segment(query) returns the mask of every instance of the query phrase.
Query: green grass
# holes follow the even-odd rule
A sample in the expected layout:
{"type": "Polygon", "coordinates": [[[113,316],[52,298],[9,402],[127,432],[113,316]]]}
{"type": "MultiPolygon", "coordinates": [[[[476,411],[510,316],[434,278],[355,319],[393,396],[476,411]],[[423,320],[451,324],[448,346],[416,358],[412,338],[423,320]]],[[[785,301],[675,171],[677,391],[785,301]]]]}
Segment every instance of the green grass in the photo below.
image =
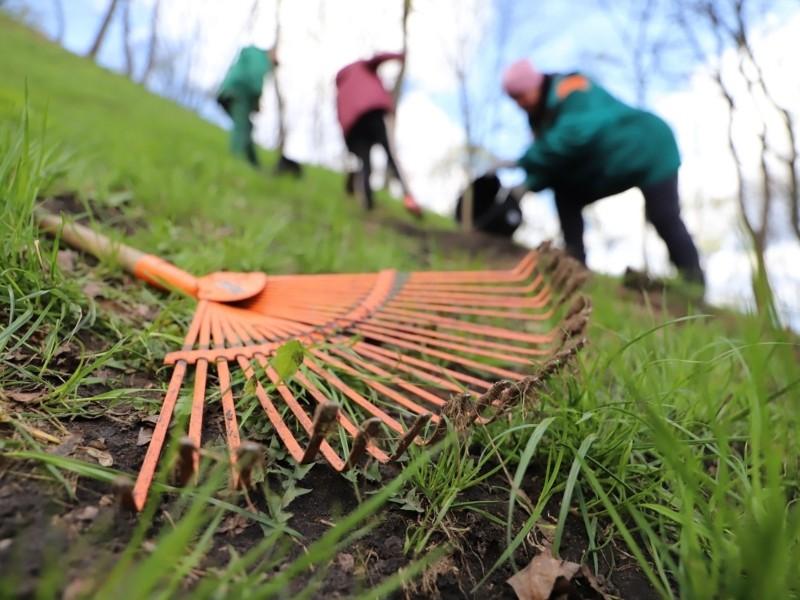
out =
{"type": "MultiPolygon", "coordinates": [[[[436,452],[422,451],[417,467],[385,487],[294,562],[276,549],[293,534],[282,529],[288,503],[278,497],[270,514],[247,514],[264,528],[264,541],[195,584],[202,597],[268,596],[293,579],[325,566],[352,534],[372,522],[379,504],[389,498],[412,509],[405,547],[423,561],[403,573],[409,578],[442,552],[459,551],[458,516],[469,512],[502,528],[506,552],[485,574],[531,552],[529,535],[550,537],[555,552],[564,549],[567,527],[577,521],[589,545],[581,561],[606,575],[602,553],[615,546],[634,558],[658,595],[679,598],[797,598],[800,594],[800,512],[797,505],[800,484],[800,368],[797,338],[775,330],[761,317],[717,313],[678,318],[619,295],[617,281],[597,277],[588,290],[594,303],[590,342],[573,371],[550,382],[534,402],[465,437],[450,436],[436,452]],[[488,501],[467,500],[465,494],[491,480],[495,493],[488,501]],[[275,578],[262,575],[280,563],[285,567],[275,578]]],[[[340,175],[312,168],[301,183],[256,172],[227,155],[225,134],[184,110],[63,51],[15,23],[0,17],[0,244],[0,390],[43,394],[41,404],[0,403],[0,450],[11,465],[37,463],[68,497],[74,474],[109,481],[116,474],[46,453],[36,427],[100,414],[124,401],[154,413],[158,404],[143,389],[122,387],[95,394],[91,383],[101,369],[119,377],[133,370],[164,382],[158,366],[165,351],[177,345],[192,308],[185,299],[153,292],[124,278],[113,263],[61,269],[55,244],[38,236],[30,213],[37,196],[72,190],[100,205],[121,207],[123,219],[140,224],[131,237],[133,243],[200,274],[220,268],[274,272],[365,271],[386,267],[421,268],[422,257],[412,242],[382,224],[382,217],[405,218],[387,198],[366,226],[356,206],[342,195],[340,175]],[[156,315],[143,328],[85,294],[88,281],[103,284],[104,295],[132,311],[143,305],[156,315]],[[79,362],[63,362],[64,348],[79,362]]],[[[132,589],[138,597],[171,596],[207,553],[209,539],[223,515],[240,508],[214,497],[219,484],[179,495],[176,526],[160,530],[155,553],[141,552],[142,531],[152,524],[146,518],[125,552],[126,567],[110,570],[97,582],[104,591],[132,589]],[[174,568],[165,568],[165,556],[178,555],[174,568]]],[[[468,265],[468,259],[436,253],[426,258],[434,265],[468,265]]],[[[53,597],[64,581],[42,577],[39,597],[53,597]]],[[[297,494],[302,475],[281,493],[297,494]]],[[[480,581],[466,583],[481,595],[480,581]]],[[[402,582],[390,580],[380,594],[402,582]]]]}

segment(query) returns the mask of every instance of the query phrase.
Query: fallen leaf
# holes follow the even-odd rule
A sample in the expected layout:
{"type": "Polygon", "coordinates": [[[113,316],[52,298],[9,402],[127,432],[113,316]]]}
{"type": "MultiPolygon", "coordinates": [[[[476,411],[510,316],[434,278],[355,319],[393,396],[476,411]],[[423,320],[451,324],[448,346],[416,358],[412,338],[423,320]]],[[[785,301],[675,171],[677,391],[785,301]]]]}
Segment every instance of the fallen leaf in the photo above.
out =
{"type": "Polygon", "coordinates": [[[560,579],[569,582],[581,568],[579,564],[559,559],[553,556],[549,547],[545,547],[526,567],[507,580],[508,584],[512,586],[519,600],[547,600],[553,594],[554,590],[560,579]]]}
{"type": "Polygon", "coordinates": [[[224,520],[218,529],[216,533],[230,533],[235,536],[241,534],[251,523],[247,517],[239,514],[233,514],[224,520]]]}
{"type": "Polygon", "coordinates": [[[83,436],[76,434],[71,434],[57,446],[51,450],[51,453],[61,456],[68,456],[72,454],[79,444],[83,441],[83,436]]]}
{"type": "Polygon", "coordinates": [[[586,565],[581,566],[580,574],[586,581],[591,588],[604,600],[608,600],[609,596],[603,591],[603,585],[594,575],[586,565]]]}
{"type": "Polygon", "coordinates": [[[137,438],[136,446],[142,446],[147,444],[151,441],[153,434],[153,430],[149,428],[140,427],[137,438]]]}
{"type": "Polygon", "coordinates": [[[158,415],[148,415],[141,418],[140,421],[144,423],[149,423],[156,424],[158,421],[158,415]]]}
{"type": "Polygon", "coordinates": [[[82,509],[76,512],[74,515],[75,518],[80,521],[92,521],[96,518],[99,513],[99,509],[95,506],[87,506],[82,509]]]}
{"type": "Polygon", "coordinates": [[[101,437],[92,440],[87,443],[87,446],[100,450],[107,450],[105,439],[101,437]]]}
{"type": "Polygon", "coordinates": [[[108,452],[88,446],[84,448],[89,455],[96,459],[98,463],[102,466],[107,467],[111,467],[113,464],[113,460],[112,456],[108,452]]]}
{"type": "Polygon", "coordinates": [[[41,400],[47,396],[47,392],[43,390],[35,392],[25,392],[9,390],[4,390],[0,392],[3,398],[19,403],[32,403],[41,400]]]}

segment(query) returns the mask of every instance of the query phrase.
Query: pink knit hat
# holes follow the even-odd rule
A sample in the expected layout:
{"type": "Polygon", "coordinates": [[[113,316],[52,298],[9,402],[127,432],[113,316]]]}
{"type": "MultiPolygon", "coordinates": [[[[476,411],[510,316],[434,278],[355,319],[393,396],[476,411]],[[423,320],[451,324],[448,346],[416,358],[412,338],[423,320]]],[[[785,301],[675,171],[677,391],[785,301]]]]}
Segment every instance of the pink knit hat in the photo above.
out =
{"type": "Polygon", "coordinates": [[[503,89],[508,95],[513,97],[521,95],[541,85],[544,75],[536,69],[534,65],[527,59],[519,59],[506,68],[502,80],[503,89]]]}

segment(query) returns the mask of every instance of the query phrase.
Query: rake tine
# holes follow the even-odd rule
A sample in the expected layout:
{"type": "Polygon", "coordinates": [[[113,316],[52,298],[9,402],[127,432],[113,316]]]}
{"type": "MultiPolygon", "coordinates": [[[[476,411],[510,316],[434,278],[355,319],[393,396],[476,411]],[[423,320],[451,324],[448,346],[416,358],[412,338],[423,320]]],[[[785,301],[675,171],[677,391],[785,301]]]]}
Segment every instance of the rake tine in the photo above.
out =
{"type": "MultiPolygon", "coordinates": [[[[365,324],[358,327],[358,330],[364,332],[365,336],[371,333],[376,333],[393,336],[399,339],[420,343],[430,347],[440,348],[462,352],[465,350],[465,338],[458,342],[439,339],[424,332],[420,333],[408,333],[400,329],[365,324]]],[[[524,365],[529,363],[528,359],[502,353],[496,350],[483,348],[477,344],[469,346],[469,354],[502,360],[509,363],[524,365]]],[[[513,347],[505,346],[504,350],[513,350],[513,347]]]]}
{"type": "Polygon", "coordinates": [[[576,291],[582,287],[584,283],[588,280],[589,276],[588,272],[579,273],[573,275],[567,282],[568,286],[564,290],[560,298],[556,304],[556,308],[566,302],[576,291]]]}
{"type": "Polygon", "coordinates": [[[422,312],[397,309],[387,309],[381,311],[380,316],[385,319],[406,323],[418,324],[423,323],[434,326],[438,329],[445,329],[453,331],[468,332],[486,337],[507,339],[532,344],[540,344],[552,341],[548,334],[537,334],[522,332],[500,327],[464,322],[457,319],[422,312]]]}
{"type": "MultiPolygon", "coordinates": [[[[268,377],[275,386],[278,393],[306,433],[313,437],[314,423],[302,407],[286,384],[269,364],[266,357],[262,355],[256,355],[256,359],[261,365],[268,377]]],[[[314,442],[327,461],[335,468],[341,468],[344,463],[335,450],[322,437],[314,442]]],[[[298,444],[298,451],[295,457],[300,463],[308,454],[308,448],[304,451],[298,444]]]]}
{"type": "Polygon", "coordinates": [[[461,344],[462,348],[467,338],[470,345],[477,348],[492,350],[512,351],[516,353],[534,356],[540,356],[548,354],[547,350],[543,348],[529,348],[506,343],[505,344],[492,340],[485,340],[472,337],[468,338],[463,335],[458,335],[437,330],[412,325],[405,323],[397,323],[390,321],[385,321],[379,318],[371,319],[372,326],[394,331],[402,332],[406,334],[422,335],[428,338],[461,344]]]}
{"type": "Polygon", "coordinates": [[[367,444],[371,439],[375,437],[378,432],[381,420],[377,418],[370,418],[363,422],[362,426],[358,433],[354,439],[352,448],[346,462],[346,469],[354,468],[365,453],[367,444]]]}
{"type": "MultiPolygon", "coordinates": [[[[222,358],[214,361],[217,373],[226,434],[226,441],[228,448],[230,464],[230,485],[232,489],[237,489],[239,485],[238,480],[238,472],[236,468],[237,452],[240,443],[240,438],[232,389],[231,377],[228,362],[222,358]]],[[[222,324],[226,317],[220,311],[216,311],[212,314],[211,323],[212,336],[215,348],[225,348],[225,336],[222,324]]],[[[228,338],[232,341],[238,341],[234,338],[228,338]]]]}
{"type": "Polygon", "coordinates": [[[246,440],[239,445],[236,451],[236,463],[239,474],[239,481],[241,486],[246,489],[250,489],[252,482],[252,471],[253,467],[262,464],[264,459],[264,450],[262,445],[252,441],[246,440]]]}
{"type": "MultiPolygon", "coordinates": [[[[448,422],[457,426],[452,417],[452,408],[458,403],[469,403],[474,406],[473,394],[466,392],[459,394],[454,394],[450,399],[442,410],[440,420],[431,436],[421,444],[426,446],[439,441],[444,437],[448,427],[448,422]]],[[[468,423],[474,422],[474,414],[468,418],[468,423]]],[[[470,412],[474,412],[472,406],[470,412]]]]}
{"type": "Polygon", "coordinates": [[[333,373],[324,369],[314,361],[307,361],[307,366],[317,375],[324,379],[343,393],[362,408],[384,423],[391,429],[399,433],[405,432],[403,426],[395,419],[365,398],[351,387],[346,384],[333,373]]]}
{"type": "Polygon", "coordinates": [[[318,404],[314,417],[311,437],[303,456],[300,461],[301,464],[306,464],[314,459],[320,448],[320,446],[334,426],[339,412],[339,407],[331,402],[323,404],[318,404]]]}
{"type": "Polygon", "coordinates": [[[353,349],[362,355],[389,368],[393,373],[400,371],[410,374],[417,380],[423,380],[429,384],[432,384],[441,389],[447,390],[458,393],[463,391],[463,386],[456,385],[450,381],[419,369],[414,369],[398,358],[393,359],[378,353],[371,352],[368,344],[360,342],[353,346],[353,349]]]}
{"type": "Polygon", "coordinates": [[[196,466],[199,461],[199,448],[195,443],[192,438],[188,436],[183,436],[179,443],[179,454],[177,472],[177,478],[179,486],[186,486],[197,472],[196,466]]]}
{"type": "MultiPolygon", "coordinates": [[[[386,379],[407,391],[413,393],[419,398],[437,406],[442,406],[445,402],[438,397],[385,371],[376,366],[370,365],[356,356],[351,356],[339,349],[333,348],[332,351],[354,364],[368,370],[373,374],[386,379]]],[[[364,382],[372,389],[392,399],[401,406],[417,414],[427,414],[430,410],[400,393],[383,384],[368,377],[364,382]]],[[[355,376],[361,375],[356,369],[322,352],[314,351],[315,356],[329,364],[355,376]]],[[[398,432],[403,432],[401,427],[398,432]]]]}
{"type": "Polygon", "coordinates": [[[580,313],[587,313],[591,311],[591,304],[585,295],[578,295],[575,299],[570,307],[564,315],[563,320],[568,320],[572,317],[580,313]]]}
{"type": "Polygon", "coordinates": [[[397,461],[404,453],[417,436],[430,420],[432,415],[419,415],[415,420],[413,424],[406,433],[400,440],[394,452],[391,457],[391,461],[397,461]]]}
{"type": "Polygon", "coordinates": [[[176,363],[151,440],[131,494],[136,510],[141,510],[144,506],[149,488],[152,482],[159,457],[166,437],[178,394],[186,373],[187,363],[182,360],[176,363]]]}
{"type": "MultiPolygon", "coordinates": [[[[414,351],[424,355],[432,356],[446,360],[452,363],[457,363],[469,368],[479,371],[486,372],[505,378],[512,378],[517,377],[517,373],[508,370],[478,362],[470,359],[415,343],[408,342],[391,336],[364,331],[364,334],[369,338],[390,344],[397,347],[414,351]]],[[[354,329],[359,332],[359,327],[354,329]]]]}
{"type": "Polygon", "coordinates": [[[131,512],[136,512],[137,509],[133,494],[133,481],[126,475],[120,475],[113,480],[112,485],[117,501],[118,506],[123,510],[131,512]]]}
{"type": "MultiPolygon", "coordinates": [[[[301,373],[296,373],[295,377],[301,384],[315,399],[320,404],[328,403],[329,401],[315,385],[306,377],[301,373]]],[[[346,432],[355,437],[358,432],[358,427],[339,409],[337,416],[337,421],[346,432]]],[[[367,452],[377,460],[382,463],[389,462],[390,457],[374,444],[370,441],[367,445],[367,452]]],[[[343,468],[346,468],[346,463],[342,462],[343,468]]]]}
{"type": "Polygon", "coordinates": [[[283,420],[279,412],[259,381],[251,364],[243,355],[238,357],[239,366],[247,378],[255,380],[255,389],[256,395],[266,414],[272,425],[286,448],[295,460],[299,459],[303,455],[303,451],[291,431],[283,420]]]}
{"type": "Polygon", "coordinates": [[[520,312],[512,310],[500,310],[473,308],[466,308],[461,306],[443,305],[445,304],[434,305],[430,303],[397,300],[388,304],[389,307],[416,310],[425,310],[436,313],[442,313],[462,315],[468,315],[489,317],[522,321],[544,321],[552,317],[552,309],[534,313],[520,312]]]}

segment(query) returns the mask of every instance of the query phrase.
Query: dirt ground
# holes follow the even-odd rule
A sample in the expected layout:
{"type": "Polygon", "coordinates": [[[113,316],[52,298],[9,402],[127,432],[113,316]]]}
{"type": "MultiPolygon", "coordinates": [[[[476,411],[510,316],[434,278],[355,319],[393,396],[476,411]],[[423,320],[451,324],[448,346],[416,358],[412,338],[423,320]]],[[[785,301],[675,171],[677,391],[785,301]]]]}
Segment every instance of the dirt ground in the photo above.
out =
{"type": "MultiPolygon", "coordinates": [[[[137,519],[117,506],[110,486],[92,479],[67,476],[67,484],[75,490],[75,500],[69,500],[63,486],[42,475],[41,467],[30,463],[0,459],[0,566],[18,576],[17,598],[33,597],[40,576],[52,559],[67,559],[66,589],[78,589],[94,568],[122,552],[137,519]]],[[[516,598],[506,581],[514,572],[508,564],[498,569],[474,595],[471,590],[505,550],[505,529],[467,510],[454,510],[447,528],[454,533],[449,540],[434,534],[429,548],[448,543],[455,549],[405,591],[396,593],[397,598],[516,598]]],[[[403,549],[407,529],[416,523],[419,515],[390,503],[376,516],[377,524],[369,533],[338,554],[328,569],[317,598],[346,597],[382,580],[410,562],[403,549]]],[[[68,434],[58,433],[63,443],[48,450],[59,455],[93,461],[109,456],[115,468],[135,475],[143,458],[152,417],[124,403],[116,405],[113,413],[61,422],[68,434]]],[[[289,553],[294,556],[329,529],[339,515],[352,511],[359,503],[353,484],[324,464],[316,464],[299,485],[313,490],[297,498],[287,509],[295,515],[288,524],[303,535],[289,553]]],[[[459,232],[422,230],[400,221],[389,223],[394,229],[419,241],[422,256],[433,247],[492,256],[491,260],[508,266],[527,251],[506,240],[483,235],[465,236],[459,232]]],[[[618,597],[644,599],[657,597],[631,558],[619,548],[608,546],[601,557],[598,576],[608,592],[618,597]]],[[[242,553],[263,539],[260,526],[230,517],[214,537],[214,545],[197,577],[205,570],[224,565],[230,556],[229,546],[242,553]]],[[[504,520],[507,503],[507,482],[497,476],[466,492],[465,499],[487,501],[486,509],[504,520]]],[[[577,516],[569,516],[560,554],[579,563],[588,549],[583,527],[577,516]]],[[[533,543],[542,539],[535,529],[529,541],[521,546],[514,558],[520,569],[537,553],[533,543]]],[[[214,410],[208,409],[204,438],[211,441],[224,435],[221,420],[214,410]]],[[[95,218],[134,230],[138,224],[128,222],[114,209],[96,209],[95,218]]],[[[82,213],[85,207],[67,195],[51,201],[49,208],[82,213]]],[[[534,465],[525,478],[525,493],[535,498],[543,473],[534,465]]],[[[153,386],[158,377],[156,373],[139,373],[137,387],[153,386]]],[[[156,525],[168,524],[170,505],[167,500],[156,517],[156,525]]],[[[545,519],[555,522],[559,507],[553,504],[545,514],[545,519]]],[[[589,589],[569,598],[599,598],[589,589]]],[[[0,424],[0,436],[13,435],[9,426],[0,424]]],[[[365,494],[373,484],[364,481],[359,484],[365,494]]],[[[384,468],[383,476],[392,477],[392,468],[384,468]]],[[[77,357],[64,356],[63,361],[77,361],[77,357]]],[[[54,429],[46,423],[40,424],[45,431],[54,429]]]]}
{"type": "MultiPolygon", "coordinates": [[[[136,517],[118,507],[111,486],[91,479],[72,477],[68,479],[75,487],[76,501],[67,501],[63,488],[37,477],[34,465],[5,461],[0,464],[0,563],[19,575],[18,598],[34,597],[35,587],[48,562],[58,556],[68,556],[67,581],[74,585],[90,576],[92,569],[122,551],[135,525],[136,517]]],[[[398,598],[516,598],[506,581],[514,572],[508,564],[498,569],[474,595],[470,590],[505,549],[505,529],[469,511],[455,510],[448,526],[454,537],[432,536],[430,548],[449,542],[456,550],[404,592],[394,595],[398,598]]],[[[402,552],[407,528],[415,523],[418,515],[390,503],[375,516],[377,527],[340,553],[330,565],[316,598],[346,597],[391,575],[411,560],[402,552]]],[[[288,525],[304,536],[288,555],[295,556],[332,526],[339,516],[357,508],[358,498],[351,482],[324,464],[316,464],[299,485],[313,490],[297,498],[288,508],[294,515],[288,525]]],[[[140,465],[146,446],[138,445],[140,429],[149,422],[133,411],[124,419],[99,418],[65,423],[71,435],[63,444],[50,451],[91,461],[86,448],[96,448],[111,455],[115,468],[134,474],[140,465]]],[[[608,592],[622,598],[657,598],[643,574],[622,550],[612,547],[602,555],[600,577],[608,592]]],[[[210,567],[223,566],[230,557],[229,546],[243,553],[263,539],[260,526],[230,517],[215,536],[213,548],[198,575],[210,567]]],[[[507,482],[497,476],[464,493],[463,500],[492,502],[486,508],[503,520],[507,503],[507,482]]],[[[569,561],[580,562],[588,547],[583,528],[578,516],[569,516],[560,554],[569,561]]],[[[534,499],[541,484],[541,472],[535,465],[525,478],[524,492],[534,499]]],[[[538,551],[529,543],[514,555],[519,568],[527,564],[538,551]]],[[[169,524],[170,501],[165,502],[155,524],[169,524]]],[[[545,520],[555,523],[559,505],[553,504],[545,513],[545,520]]],[[[212,421],[208,434],[222,435],[221,423],[212,421]]],[[[547,534],[535,529],[531,541],[543,542],[547,534]]],[[[589,590],[576,598],[599,598],[589,590]]],[[[374,486],[361,482],[362,496],[374,486]]],[[[392,477],[392,468],[385,468],[382,475],[392,477]]],[[[254,495],[257,506],[264,501],[254,495]]]]}

